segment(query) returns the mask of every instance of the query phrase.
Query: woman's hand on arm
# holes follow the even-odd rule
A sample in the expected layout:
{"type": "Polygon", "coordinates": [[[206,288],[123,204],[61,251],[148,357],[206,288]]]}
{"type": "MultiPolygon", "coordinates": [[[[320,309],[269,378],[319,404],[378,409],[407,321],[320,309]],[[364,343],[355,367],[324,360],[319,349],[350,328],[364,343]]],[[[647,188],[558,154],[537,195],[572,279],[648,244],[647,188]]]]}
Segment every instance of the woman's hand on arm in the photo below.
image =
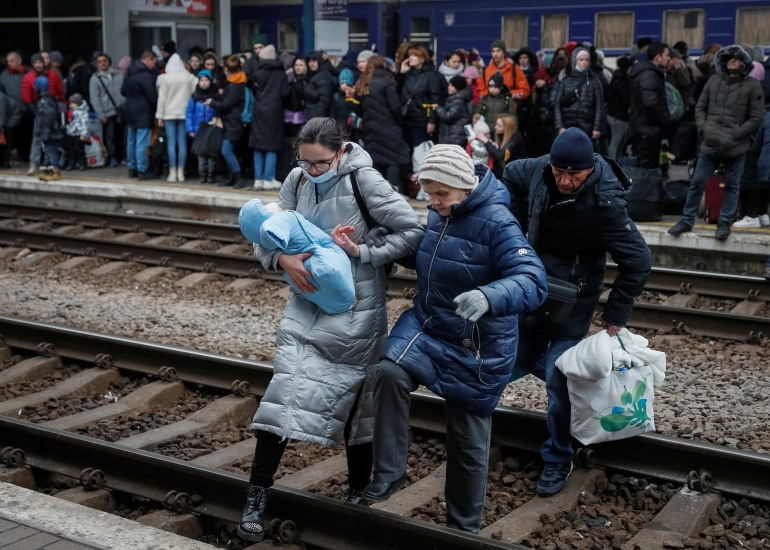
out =
{"type": "Polygon", "coordinates": [[[313,255],[312,253],[302,253],[304,254],[292,255],[281,254],[278,259],[278,263],[283,270],[288,274],[290,279],[299,290],[304,293],[315,293],[318,289],[307,279],[313,275],[304,267],[304,261],[313,255]]]}
{"type": "Polygon", "coordinates": [[[360,250],[359,246],[351,241],[348,235],[354,232],[354,228],[351,226],[342,226],[338,225],[331,231],[331,236],[336,244],[346,252],[349,256],[356,257],[360,257],[360,250]]]}

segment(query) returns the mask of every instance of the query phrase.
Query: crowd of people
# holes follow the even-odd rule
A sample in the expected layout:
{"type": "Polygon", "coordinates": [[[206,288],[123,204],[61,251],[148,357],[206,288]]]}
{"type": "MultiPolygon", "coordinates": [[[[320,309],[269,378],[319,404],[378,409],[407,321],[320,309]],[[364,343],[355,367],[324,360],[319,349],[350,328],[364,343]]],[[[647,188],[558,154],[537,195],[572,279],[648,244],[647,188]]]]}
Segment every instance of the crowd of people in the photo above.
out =
{"type": "Polygon", "coordinates": [[[569,42],[552,54],[524,47],[510,52],[504,40],[493,41],[488,65],[474,48],[448,51],[440,58],[419,44],[402,43],[391,59],[373,51],[351,52],[339,59],[317,50],[304,57],[277,52],[264,35],[257,35],[250,51],[221,57],[212,49],[192,48],[184,61],[172,41],[144,52],[139,59],[122,58],[115,69],[109,54],[96,52],[90,64],[78,56],[63,73],[63,57],[58,51],[33,53],[26,66],[19,51],[6,54],[7,67],[0,75],[0,121],[6,142],[0,162],[8,167],[14,147],[20,160],[29,162],[29,175],[42,169],[47,180],[60,178],[59,169],[84,169],[83,146],[91,140],[82,123],[71,124],[78,109],[93,113],[110,167],[127,164],[130,176],[145,180],[167,175],[169,183],[199,174],[201,183],[216,184],[215,174],[226,174],[217,185],[264,190],[279,189],[295,158],[290,143],[305,122],[315,117],[331,117],[371,155],[375,166],[402,195],[421,198],[411,155],[426,142],[464,146],[475,162],[485,164],[499,177],[508,161],[545,155],[558,134],[574,126],[590,136],[595,151],[637,170],[666,170],[671,162],[689,162],[696,166],[681,222],[670,231],[675,237],[692,228],[706,183],[717,168],[724,173],[725,192],[716,235],[721,239],[729,237],[731,227],[769,226],[770,182],[763,180],[768,153],[762,154],[763,140],[755,139],[770,102],[770,66],[761,47],[710,45],[697,60],[690,57],[684,41],[670,46],[644,37],[616,60],[614,71],[605,66],[603,52],[589,43],[569,42]],[[217,125],[225,136],[218,154],[189,159],[189,150],[202,124],[217,125]],[[48,96],[42,106],[47,116],[39,117],[41,95],[48,96]],[[253,173],[253,186],[241,172],[253,173]],[[58,108],[60,117],[49,116],[58,108]]]}

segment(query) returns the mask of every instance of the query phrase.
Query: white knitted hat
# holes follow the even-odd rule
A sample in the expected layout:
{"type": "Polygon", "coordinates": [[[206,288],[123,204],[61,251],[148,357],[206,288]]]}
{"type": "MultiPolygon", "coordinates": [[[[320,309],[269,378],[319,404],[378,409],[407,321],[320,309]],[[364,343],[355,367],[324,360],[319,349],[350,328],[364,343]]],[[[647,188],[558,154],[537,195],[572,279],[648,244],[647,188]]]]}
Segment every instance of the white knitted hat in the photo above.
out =
{"type": "Polygon", "coordinates": [[[472,190],[478,186],[479,180],[475,173],[474,165],[468,154],[458,145],[439,144],[432,147],[424,159],[420,169],[419,181],[422,185],[425,181],[434,181],[454,188],[472,190]]]}

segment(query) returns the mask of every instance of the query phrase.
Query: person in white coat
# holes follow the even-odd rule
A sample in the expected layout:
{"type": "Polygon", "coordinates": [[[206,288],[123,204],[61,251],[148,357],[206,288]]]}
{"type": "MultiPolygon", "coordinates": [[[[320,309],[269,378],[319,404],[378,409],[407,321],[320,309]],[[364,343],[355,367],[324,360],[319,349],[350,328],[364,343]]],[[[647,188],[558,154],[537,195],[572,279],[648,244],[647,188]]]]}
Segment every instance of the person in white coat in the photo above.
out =
{"type": "Polygon", "coordinates": [[[187,152],[185,125],[186,108],[189,100],[196,88],[199,79],[187,71],[179,55],[174,53],[169,59],[166,65],[165,74],[160,83],[156,115],[159,127],[165,127],[169,162],[169,182],[184,182],[184,168],[187,152]]]}

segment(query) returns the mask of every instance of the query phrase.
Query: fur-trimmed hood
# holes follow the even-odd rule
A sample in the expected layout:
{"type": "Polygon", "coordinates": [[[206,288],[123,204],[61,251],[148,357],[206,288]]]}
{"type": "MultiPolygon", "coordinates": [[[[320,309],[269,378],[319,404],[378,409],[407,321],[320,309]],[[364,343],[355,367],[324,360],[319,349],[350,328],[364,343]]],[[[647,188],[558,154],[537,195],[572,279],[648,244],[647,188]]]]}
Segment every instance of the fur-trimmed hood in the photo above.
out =
{"type": "Polygon", "coordinates": [[[753,65],[751,57],[740,45],[729,45],[720,49],[716,54],[716,72],[721,76],[728,75],[727,66],[729,59],[736,58],[741,61],[741,68],[739,72],[739,76],[741,80],[747,78],[753,69],[753,65]]]}

